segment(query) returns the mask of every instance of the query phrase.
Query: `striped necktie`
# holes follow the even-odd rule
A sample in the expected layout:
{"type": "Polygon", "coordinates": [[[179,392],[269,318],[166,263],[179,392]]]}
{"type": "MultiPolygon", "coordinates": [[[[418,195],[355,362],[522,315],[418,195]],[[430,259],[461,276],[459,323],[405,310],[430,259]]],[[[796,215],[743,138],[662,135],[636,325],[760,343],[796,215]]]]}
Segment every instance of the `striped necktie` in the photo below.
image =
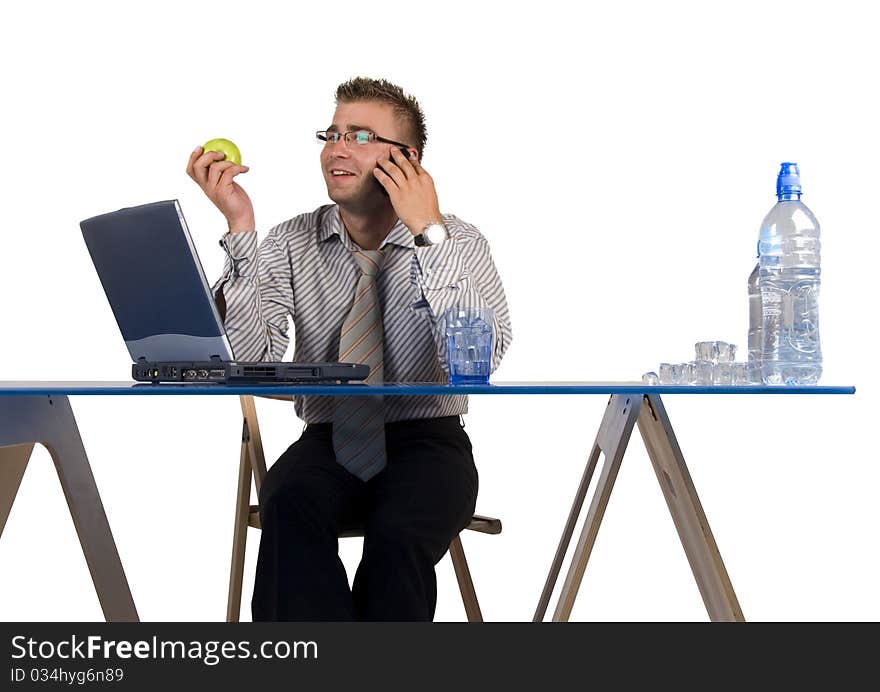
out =
{"type": "MultiPolygon", "coordinates": [[[[353,256],[362,272],[357,282],[353,303],[341,329],[340,338],[339,361],[366,364],[370,366],[370,373],[365,382],[370,385],[381,385],[383,381],[383,327],[376,280],[384,260],[384,252],[355,249],[353,256]]],[[[386,466],[383,396],[336,397],[333,424],[333,445],[338,463],[362,480],[367,481],[386,466]]]]}

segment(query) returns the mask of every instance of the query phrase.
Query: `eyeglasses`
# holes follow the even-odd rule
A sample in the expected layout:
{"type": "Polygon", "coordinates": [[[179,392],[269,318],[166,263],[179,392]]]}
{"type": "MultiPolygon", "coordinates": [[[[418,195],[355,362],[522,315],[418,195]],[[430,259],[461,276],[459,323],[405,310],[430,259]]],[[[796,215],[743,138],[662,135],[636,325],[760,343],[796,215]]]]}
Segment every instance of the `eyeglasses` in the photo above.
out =
{"type": "Polygon", "coordinates": [[[355,143],[359,145],[365,145],[370,143],[379,142],[395,145],[395,146],[408,148],[408,145],[382,137],[369,130],[348,131],[343,133],[334,130],[330,131],[325,130],[316,132],[316,140],[318,144],[326,146],[332,143],[336,143],[343,139],[347,143],[355,143]]]}

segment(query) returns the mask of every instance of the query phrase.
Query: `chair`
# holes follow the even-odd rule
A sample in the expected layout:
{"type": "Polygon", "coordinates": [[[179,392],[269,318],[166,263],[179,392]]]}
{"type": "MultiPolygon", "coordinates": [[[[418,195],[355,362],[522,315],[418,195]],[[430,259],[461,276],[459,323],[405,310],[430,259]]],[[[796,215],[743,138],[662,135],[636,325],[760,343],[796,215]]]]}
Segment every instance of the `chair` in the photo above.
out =
{"type": "MultiPolygon", "coordinates": [[[[250,504],[251,478],[258,495],[267,470],[255,406],[254,397],[249,395],[241,395],[240,400],[243,416],[243,423],[231,565],[226,618],[227,622],[237,622],[240,616],[241,596],[245,557],[245,551],[248,527],[261,528],[259,506],[250,504]]],[[[483,619],[461,541],[457,535],[450,544],[449,551],[461,593],[468,621],[480,623],[483,619]]],[[[475,515],[466,529],[488,534],[499,534],[502,529],[501,520],[475,515]]],[[[340,537],[363,536],[362,531],[355,530],[342,533],[340,537]]],[[[291,402],[290,396],[264,396],[268,398],[291,402]]]]}

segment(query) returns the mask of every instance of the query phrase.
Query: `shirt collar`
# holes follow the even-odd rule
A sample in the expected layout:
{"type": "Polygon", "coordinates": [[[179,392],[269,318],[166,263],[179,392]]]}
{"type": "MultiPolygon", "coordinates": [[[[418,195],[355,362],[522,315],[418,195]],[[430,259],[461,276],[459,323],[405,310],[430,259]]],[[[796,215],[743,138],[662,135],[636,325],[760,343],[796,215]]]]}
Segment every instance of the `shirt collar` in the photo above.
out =
{"type": "MultiPolygon", "coordinates": [[[[332,205],[318,231],[318,238],[319,242],[327,241],[335,235],[338,236],[344,247],[350,251],[354,251],[355,245],[349,235],[345,230],[339,211],[338,205],[332,205]]],[[[382,242],[379,249],[390,244],[415,249],[414,237],[407,227],[398,219],[386,237],[382,242]]]]}

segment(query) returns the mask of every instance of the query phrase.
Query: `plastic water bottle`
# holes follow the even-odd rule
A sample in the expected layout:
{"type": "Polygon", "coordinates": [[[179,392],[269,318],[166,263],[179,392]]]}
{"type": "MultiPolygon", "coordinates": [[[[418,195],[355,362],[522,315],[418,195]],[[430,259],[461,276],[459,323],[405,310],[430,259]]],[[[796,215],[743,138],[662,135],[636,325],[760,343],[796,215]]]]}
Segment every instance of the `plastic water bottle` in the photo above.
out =
{"type": "Polygon", "coordinates": [[[761,224],[759,242],[759,271],[758,282],[762,315],[761,338],[761,374],[765,384],[807,385],[816,383],[821,376],[822,362],[820,344],[818,305],[820,282],[820,226],[813,213],[800,201],[801,191],[799,171],[796,163],[782,163],[777,180],[777,204],[770,210],[761,224]]]}
{"type": "Polygon", "coordinates": [[[747,341],[748,351],[748,361],[749,365],[760,364],[761,359],[763,318],[759,282],[760,263],[757,262],[748,279],[749,317],[749,328],[747,341]]]}

